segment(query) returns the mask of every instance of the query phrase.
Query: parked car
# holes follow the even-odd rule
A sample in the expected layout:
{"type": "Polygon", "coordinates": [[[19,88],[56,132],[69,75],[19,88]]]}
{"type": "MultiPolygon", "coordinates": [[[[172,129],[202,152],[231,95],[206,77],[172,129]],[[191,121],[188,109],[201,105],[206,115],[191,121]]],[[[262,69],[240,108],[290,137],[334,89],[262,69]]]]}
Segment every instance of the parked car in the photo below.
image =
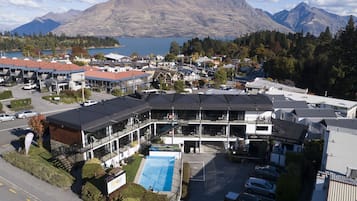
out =
{"type": "Polygon", "coordinates": [[[23,111],[16,113],[16,117],[19,118],[27,118],[32,117],[38,115],[38,113],[33,111],[27,110],[28,111],[23,111]]]}
{"type": "Polygon", "coordinates": [[[3,113],[1,114],[0,115],[0,122],[7,121],[15,120],[16,117],[13,115],[11,115],[3,113]]]}
{"type": "Polygon", "coordinates": [[[255,169],[255,176],[258,177],[269,180],[276,181],[280,175],[280,174],[279,170],[275,167],[270,165],[265,165],[267,166],[256,166],[255,169]]]}
{"type": "Polygon", "coordinates": [[[224,201],[260,201],[260,199],[255,195],[244,192],[245,193],[228,192],[225,196],[225,197],[224,201]]]}
{"type": "Polygon", "coordinates": [[[263,195],[268,197],[273,198],[275,197],[276,187],[276,185],[264,179],[252,177],[251,177],[246,181],[245,186],[246,190],[248,193],[257,194],[263,195]]]}
{"type": "Polygon", "coordinates": [[[82,105],[84,106],[88,106],[97,104],[98,102],[94,100],[86,100],[85,103],[84,101],[82,105]]]}
{"type": "Polygon", "coordinates": [[[31,83],[27,83],[25,85],[24,83],[23,89],[25,90],[29,90],[34,89],[38,86],[35,84],[31,83]]]}
{"type": "Polygon", "coordinates": [[[247,193],[241,193],[238,198],[238,201],[260,201],[260,200],[256,195],[247,193]]]}

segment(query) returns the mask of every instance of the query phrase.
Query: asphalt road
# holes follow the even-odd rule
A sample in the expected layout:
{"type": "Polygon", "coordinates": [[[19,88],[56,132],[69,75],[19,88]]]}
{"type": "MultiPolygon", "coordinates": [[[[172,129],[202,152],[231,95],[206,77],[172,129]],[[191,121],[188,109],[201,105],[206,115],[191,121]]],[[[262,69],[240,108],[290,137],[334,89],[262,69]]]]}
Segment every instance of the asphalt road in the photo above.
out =
{"type": "MultiPolygon", "coordinates": [[[[0,157],[0,201],[78,201],[82,200],[70,190],[63,190],[36,178],[26,172],[14,167],[7,163],[0,157]]],[[[7,90],[11,90],[15,99],[26,98],[31,98],[32,102],[33,110],[42,114],[49,115],[64,111],[81,107],[78,103],[70,104],[54,104],[44,100],[42,98],[45,94],[34,91],[27,90],[23,90],[20,85],[9,88],[0,86],[0,91],[7,90]]],[[[14,148],[11,143],[14,140],[18,139],[18,136],[25,134],[24,129],[28,128],[28,119],[15,119],[14,121],[0,122],[0,154],[4,152],[14,150],[14,148]]],[[[93,92],[91,99],[99,101],[113,98],[113,96],[108,94],[103,94],[93,92]]],[[[15,113],[6,106],[10,104],[10,100],[2,100],[1,102],[4,106],[3,110],[7,113],[11,114],[15,113]]]]}

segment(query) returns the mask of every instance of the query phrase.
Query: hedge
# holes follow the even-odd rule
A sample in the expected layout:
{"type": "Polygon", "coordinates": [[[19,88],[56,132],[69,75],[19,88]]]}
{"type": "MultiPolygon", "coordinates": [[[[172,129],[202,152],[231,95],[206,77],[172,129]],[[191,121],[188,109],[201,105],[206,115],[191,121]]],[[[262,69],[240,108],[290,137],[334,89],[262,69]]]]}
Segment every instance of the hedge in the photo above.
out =
{"type": "Polygon", "coordinates": [[[0,101],[0,113],[2,111],[3,107],[3,106],[0,101]]]}
{"type": "Polygon", "coordinates": [[[11,100],[10,104],[12,109],[22,109],[29,108],[31,105],[31,98],[25,98],[27,99],[23,99],[11,100]]]}
{"type": "Polygon", "coordinates": [[[6,99],[13,98],[12,91],[8,90],[1,92],[0,95],[0,100],[6,99]]]}
{"type": "Polygon", "coordinates": [[[26,156],[22,154],[15,152],[9,152],[4,154],[3,153],[3,158],[8,162],[13,165],[23,170],[28,172],[36,177],[37,177],[51,184],[59,187],[65,189],[69,189],[73,183],[74,178],[67,174],[65,174],[60,170],[54,167],[49,164],[44,164],[48,162],[40,162],[31,156],[26,156]]]}

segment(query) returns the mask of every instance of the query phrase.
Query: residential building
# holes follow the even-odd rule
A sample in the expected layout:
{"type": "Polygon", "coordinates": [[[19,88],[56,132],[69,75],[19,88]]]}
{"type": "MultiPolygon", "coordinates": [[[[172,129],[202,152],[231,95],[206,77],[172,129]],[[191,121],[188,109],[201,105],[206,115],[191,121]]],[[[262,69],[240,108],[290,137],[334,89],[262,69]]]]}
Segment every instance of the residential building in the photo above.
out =
{"type": "Polygon", "coordinates": [[[271,136],[272,128],[271,116],[272,112],[272,102],[264,95],[210,95],[188,94],[149,94],[138,99],[130,97],[120,97],[91,106],[72,110],[57,114],[48,117],[51,139],[51,149],[56,153],[69,153],[78,160],[85,160],[95,157],[99,158],[107,165],[114,165],[131,155],[139,149],[141,143],[156,138],[161,138],[165,144],[179,144],[187,152],[191,150],[202,153],[201,144],[207,142],[215,142],[225,144],[227,148],[230,142],[235,142],[238,138],[242,138],[254,140],[267,139],[271,136]]]}

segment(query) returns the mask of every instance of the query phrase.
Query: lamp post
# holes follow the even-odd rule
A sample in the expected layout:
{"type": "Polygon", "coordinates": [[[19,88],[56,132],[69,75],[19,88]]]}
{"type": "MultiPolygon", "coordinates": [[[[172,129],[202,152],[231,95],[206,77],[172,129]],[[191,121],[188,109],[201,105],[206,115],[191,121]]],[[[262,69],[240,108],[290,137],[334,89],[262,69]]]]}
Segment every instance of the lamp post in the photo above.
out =
{"type": "Polygon", "coordinates": [[[82,83],[81,84],[82,94],[82,98],[83,104],[85,102],[85,98],[84,87],[85,82],[84,75],[84,71],[82,75],[81,73],[81,79],[82,83]]]}

